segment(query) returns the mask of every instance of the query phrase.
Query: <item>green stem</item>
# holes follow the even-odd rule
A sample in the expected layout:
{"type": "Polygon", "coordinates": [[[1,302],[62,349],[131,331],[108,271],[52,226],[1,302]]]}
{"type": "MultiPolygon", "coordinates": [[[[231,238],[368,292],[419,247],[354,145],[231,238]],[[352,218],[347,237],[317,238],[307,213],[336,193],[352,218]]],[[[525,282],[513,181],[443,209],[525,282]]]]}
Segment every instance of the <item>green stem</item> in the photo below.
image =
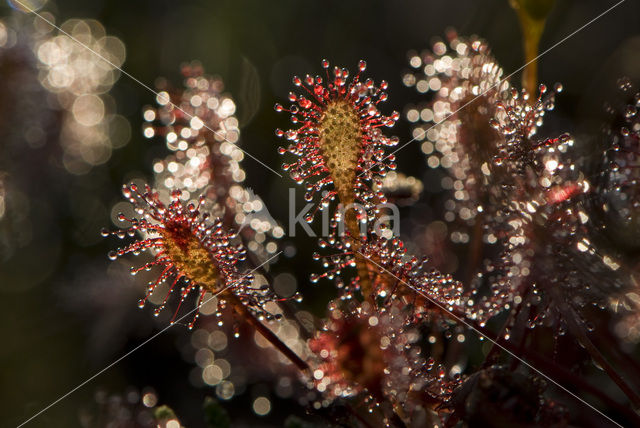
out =
{"type": "Polygon", "coordinates": [[[522,76],[522,86],[530,95],[535,96],[538,84],[538,63],[537,58],[539,50],[539,44],[544,28],[545,19],[539,21],[532,18],[527,14],[519,11],[519,16],[523,34],[523,44],[525,59],[525,67],[522,76]]]}
{"type": "Polygon", "coordinates": [[[536,94],[538,82],[538,67],[537,58],[539,50],[539,43],[545,27],[546,18],[550,12],[556,0],[510,0],[511,7],[515,9],[518,15],[523,35],[523,44],[525,60],[525,66],[522,78],[522,86],[527,92],[533,96],[536,94]]]}

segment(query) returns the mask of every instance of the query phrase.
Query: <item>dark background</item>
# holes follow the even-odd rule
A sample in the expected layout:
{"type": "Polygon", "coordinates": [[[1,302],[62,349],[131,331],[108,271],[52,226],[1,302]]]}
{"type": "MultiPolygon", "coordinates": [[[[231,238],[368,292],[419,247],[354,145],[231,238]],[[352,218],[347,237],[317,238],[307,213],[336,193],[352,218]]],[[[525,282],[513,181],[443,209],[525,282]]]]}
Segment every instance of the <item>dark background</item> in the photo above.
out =
{"type": "MultiPolygon", "coordinates": [[[[423,101],[414,89],[402,86],[401,75],[407,68],[407,51],[427,49],[435,37],[443,37],[447,27],[453,27],[462,35],[476,34],[487,39],[507,75],[524,64],[518,20],[507,0],[405,1],[313,1],[66,0],[46,5],[60,23],[70,18],[95,18],[127,45],[125,70],[150,87],[160,75],[180,85],[179,64],[199,59],[208,73],[220,75],[239,106],[237,115],[241,123],[241,147],[278,171],[282,160],[276,153],[275,127],[288,127],[288,117],[274,113],[273,103],[286,101],[292,74],[319,73],[321,58],[354,70],[359,59],[367,59],[369,77],[390,82],[389,100],[382,110],[404,112],[406,105],[423,101]]],[[[142,107],[154,103],[154,95],[123,75],[112,90],[118,109],[131,123],[132,137],[127,146],[114,152],[110,161],[83,176],[72,176],[52,163],[42,162],[31,172],[32,206],[35,215],[32,246],[15,257],[0,259],[0,338],[0,421],[3,426],[17,425],[159,330],[148,321],[150,314],[137,308],[135,297],[123,298],[118,283],[101,284],[109,263],[105,254],[114,245],[99,238],[100,227],[110,226],[109,209],[119,199],[120,184],[134,176],[151,176],[152,159],[162,156],[166,149],[141,137],[142,107]],[[104,328],[105,317],[116,320],[104,328]]],[[[562,82],[565,89],[542,133],[573,132],[589,152],[603,102],[619,75],[640,76],[640,1],[629,0],[540,58],[540,82],[562,82]]],[[[213,390],[193,388],[187,377],[192,364],[183,358],[176,345],[185,342],[186,330],[178,326],[156,339],[45,412],[27,426],[78,426],[78,409],[90,406],[98,386],[116,393],[131,385],[141,388],[150,384],[158,391],[160,402],[171,405],[187,427],[203,426],[199,410],[204,396],[213,390]]],[[[601,0],[558,0],[542,37],[541,50],[549,48],[615,3],[601,0]]],[[[289,178],[280,179],[251,159],[244,160],[248,185],[266,201],[272,215],[286,225],[289,178]]],[[[297,236],[298,256],[282,260],[274,270],[293,272],[303,293],[307,293],[305,304],[320,313],[332,290],[308,287],[308,274],[317,269],[309,257],[316,240],[297,236]]],[[[417,142],[398,152],[398,170],[424,179],[427,193],[437,191],[417,142]]],[[[26,171],[52,147],[25,149],[25,153],[3,160],[1,165],[23,163],[26,171]]],[[[276,401],[270,415],[253,423],[280,426],[294,403],[276,401]]],[[[234,418],[250,418],[250,397],[242,396],[224,404],[234,418]]],[[[402,143],[410,139],[410,128],[403,116],[393,131],[402,143]]],[[[6,224],[1,233],[20,232],[6,224]]],[[[3,5],[0,15],[17,13],[3,5]]],[[[1,74],[2,86],[12,84],[1,74]]]]}

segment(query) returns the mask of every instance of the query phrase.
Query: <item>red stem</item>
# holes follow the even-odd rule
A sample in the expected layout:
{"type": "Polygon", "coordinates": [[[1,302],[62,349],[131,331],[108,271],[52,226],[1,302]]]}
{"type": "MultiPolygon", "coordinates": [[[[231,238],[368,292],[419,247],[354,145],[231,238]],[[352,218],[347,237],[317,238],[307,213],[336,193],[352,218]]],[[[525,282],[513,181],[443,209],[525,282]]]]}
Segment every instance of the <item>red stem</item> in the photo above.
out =
{"type": "MultiPolygon", "coordinates": [[[[584,390],[598,398],[604,403],[610,407],[622,413],[629,420],[640,426],[640,416],[626,407],[621,405],[609,397],[599,388],[595,387],[569,371],[555,363],[540,355],[525,348],[521,350],[523,355],[533,363],[547,376],[560,377],[570,383],[584,390]]],[[[493,334],[485,328],[474,325],[474,327],[485,336],[494,341],[509,351],[517,355],[518,349],[510,342],[497,337],[493,337],[493,334]]]]}
{"type": "Polygon", "coordinates": [[[283,342],[267,327],[255,317],[235,295],[227,292],[224,296],[225,299],[230,302],[235,311],[247,322],[286,357],[301,371],[309,375],[311,371],[309,365],[294,352],[283,342]]]}
{"type": "MultiPolygon", "coordinates": [[[[636,409],[640,409],[640,397],[626,382],[617,372],[614,367],[610,364],[604,356],[589,338],[584,328],[576,320],[577,316],[573,310],[565,304],[562,305],[565,313],[564,319],[573,335],[574,334],[593,359],[607,374],[618,386],[626,395],[636,409]]],[[[555,297],[560,298],[557,294],[555,297]]]]}

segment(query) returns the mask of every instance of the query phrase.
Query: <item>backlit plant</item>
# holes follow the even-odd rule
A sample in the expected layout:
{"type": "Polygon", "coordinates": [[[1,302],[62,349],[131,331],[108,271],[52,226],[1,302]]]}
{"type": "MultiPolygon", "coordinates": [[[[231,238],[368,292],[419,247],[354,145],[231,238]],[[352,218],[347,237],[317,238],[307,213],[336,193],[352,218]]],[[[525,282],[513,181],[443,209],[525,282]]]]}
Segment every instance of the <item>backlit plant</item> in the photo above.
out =
{"type": "MultiPolygon", "coordinates": [[[[296,76],[293,80],[294,85],[305,90],[302,94],[290,93],[289,100],[293,103],[289,109],[276,105],[276,111],[286,111],[291,113],[291,121],[299,127],[287,131],[277,130],[276,135],[291,141],[291,145],[278,149],[282,154],[289,152],[300,158],[293,163],[287,163],[282,166],[296,182],[306,184],[307,190],[305,199],[312,200],[326,188],[330,189],[317,203],[317,209],[322,209],[336,199],[348,208],[357,203],[365,207],[366,213],[357,213],[355,209],[347,209],[345,223],[352,236],[360,236],[357,218],[369,215],[369,210],[376,204],[385,203],[384,195],[374,190],[373,185],[380,184],[379,178],[384,176],[386,171],[395,169],[394,156],[385,156],[385,148],[397,144],[397,139],[386,137],[380,128],[393,126],[399,115],[396,111],[389,116],[382,115],[377,106],[386,100],[388,84],[384,81],[377,87],[371,79],[363,80],[361,73],[366,70],[366,61],[360,61],[357,73],[350,82],[348,69],[335,67],[329,75],[329,62],[323,59],[322,66],[327,71],[325,77],[308,75],[303,79],[296,76]]],[[[308,222],[313,220],[315,211],[308,216],[308,222]]]]}
{"type": "MultiPolygon", "coordinates": [[[[201,59],[226,78],[208,73],[198,60],[182,64],[171,78],[160,77],[148,85],[134,67],[149,64],[148,58],[93,19],[56,20],[46,0],[8,0],[13,13],[0,19],[0,129],[2,136],[0,178],[0,275],[9,307],[21,294],[33,307],[16,325],[31,328],[32,313],[59,314],[57,305],[86,321],[87,365],[113,361],[19,426],[25,425],[126,358],[139,371],[118,394],[99,391],[91,408],[70,412],[83,427],[282,426],[289,428],[348,427],[509,427],[640,426],[640,92],[634,77],[618,79],[611,97],[601,72],[588,88],[580,78],[563,78],[565,86],[547,80],[564,73],[570,60],[588,66],[600,48],[592,43],[560,46],[621,4],[622,0],[563,38],[542,37],[554,0],[509,0],[511,16],[522,25],[522,51],[499,40],[490,44],[481,37],[449,30],[426,49],[409,51],[394,73],[400,36],[423,37],[441,17],[416,13],[427,6],[416,3],[415,27],[398,30],[369,19],[381,10],[400,17],[398,4],[355,6],[346,1],[273,26],[267,18],[280,6],[257,5],[269,15],[254,18],[232,5],[216,5],[205,32],[173,32],[186,38],[184,53],[205,47],[213,53],[201,59]],[[602,124],[582,113],[601,93],[605,99],[602,124]],[[102,231],[110,262],[90,255],[109,216],[113,224],[102,231]],[[50,275],[65,279],[51,294],[32,288],[50,275]],[[316,58],[316,48],[346,60],[340,65],[316,58]],[[245,43],[265,34],[274,38],[253,44],[263,52],[244,52],[245,43]],[[346,38],[353,35],[373,43],[364,50],[346,38]],[[196,34],[216,37],[203,43],[185,37],[196,34]],[[120,357],[110,354],[125,346],[130,349],[120,357]],[[256,25],[233,26],[240,18],[256,25]],[[125,85],[138,83],[141,95],[125,85]],[[325,28],[309,26],[316,18],[325,28]]],[[[76,324],[53,323],[27,340],[50,336],[52,340],[25,347],[25,355],[43,356],[47,364],[34,370],[30,357],[24,361],[33,380],[6,364],[11,393],[30,386],[46,392],[51,385],[70,373],[49,369],[79,348],[57,354],[74,336],[48,347],[76,324]]],[[[205,2],[172,8],[176,21],[151,20],[161,30],[189,23],[205,2]]],[[[634,72],[637,46],[631,39],[621,51],[621,70],[634,72]]],[[[470,25],[493,39],[511,31],[490,13],[495,33],[474,22],[470,25]]],[[[175,56],[162,53],[156,64],[164,68],[175,56]]],[[[98,5],[94,12],[110,16],[117,11],[98,5]]],[[[25,409],[42,398],[25,394],[25,409]]],[[[554,23],[570,9],[565,5],[558,8],[554,23]]],[[[621,41],[617,27],[608,38],[621,41]]],[[[15,393],[2,399],[10,407],[15,393]]]]}
{"type": "MultiPolygon", "coordinates": [[[[577,138],[561,132],[550,138],[537,137],[545,118],[553,109],[562,85],[539,85],[537,94],[530,93],[536,70],[528,69],[523,90],[507,79],[485,42],[478,38],[463,39],[451,32],[448,47],[439,40],[429,52],[409,56],[413,71],[404,75],[403,83],[431,96],[420,108],[408,108],[407,116],[431,168],[444,168],[452,195],[445,203],[445,219],[451,226],[450,243],[468,245],[468,265],[449,273],[435,269],[427,254],[414,257],[416,243],[393,234],[380,209],[389,199],[415,202],[423,189],[396,170],[393,148],[399,140],[382,132],[399,120],[399,113],[383,114],[378,106],[387,99],[388,85],[364,78],[365,62],[361,60],[354,75],[323,60],[324,76],[294,77],[289,108],[277,104],[275,110],[289,112],[294,128],[275,132],[287,141],[278,153],[296,156],[282,165],[296,183],[305,185],[305,199],[315,205],[306,220],[311,223],[319,210],[332,209],[329,235],[321,238],[313,257],[321,266],[308,282],[322,284],[331,279],[338,290],[323,319],[291,308],[302,296],[278,296],[277,282],[266,267],[276,256],[282,229],[272,221],[245,221],[255,205],[258,212],[264,202],[250,197],[242,184],[245,178],[233,102],[216,79],[206,76],[197,63],[184,67],[185,90],[175,90],[165,83],[157,98],[159,108],[146,108],[144,134],[149,138],[162,137],[173,153],[154,164],[156,188],[126,185],[123,192],[136,214],[117,217],[127,226],[109,234],[135,241],[111,253],[110,258],[147,252],[152,256],[131,272],[158,271],[140,302],[141,308],[166,283],[156,314],[178,293],[180,299],[171,322],[175,321],[182,303],[195,295],[192,328],[200,311],[216,315],[216,323],[195,331],[208,342],[229,318],[238,338],[242,326],[252,326],[262,337],[246,346],[273,346],[286,358],[268,363],[280,374],[295,366],[298,371],[296,387],[309,389],[297,399],[312,412],[344,405],[347,414],[328,416],[332,423],[359,426],[477,426],[487,424],[493,414],[500,425],[566,426],[581,419],[570,413],[579,404],[557,394],[570,391],[561,384],[573,382],[612,405],[555,358],[549,359],[531,348],[575,346],[577,366],[595,362],[636,407],[640,402],[636,391],[591,339],[593,307],[628,313],[640,307],[634,279],[605,233],[614,206],[628,225],[637,220],[638,142],[637,97],[623,109],[622,125],[605,134],[608,145],[594,175],[576,154],[577,138]],[[478,358],[472,346],[479,339],[485,343],[478,358]],[[551,395],[549,381],[561,389],[551,395]]],[[[225,400],[234,395],[221,387],[226,361],[217,365],[205,344],[198,350],[204,383],[218,385],[225,400]]],[[[619,317],[618,326],[630,330],[626,338],[638,337],[637,315],[619,317]]],[[[626,411],[618,419],[636,423],[640,420],[635,412],[615,403],[626,411]]],[[[608,353],[620,358],[621,350],[608,353]]]]}

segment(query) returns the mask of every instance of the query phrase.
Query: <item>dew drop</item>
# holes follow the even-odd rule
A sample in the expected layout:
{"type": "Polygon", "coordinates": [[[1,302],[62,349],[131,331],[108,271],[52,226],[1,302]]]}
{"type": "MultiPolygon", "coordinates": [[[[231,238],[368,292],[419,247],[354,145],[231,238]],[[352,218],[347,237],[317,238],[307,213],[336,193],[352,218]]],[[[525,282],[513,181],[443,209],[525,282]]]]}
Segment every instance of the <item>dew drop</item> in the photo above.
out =
{"type": "Polygon", "coordinates": [[[625,116],[627,119],[631,119],[632,118],[636,115],[637,111],[635,107],[631,106],[627,106],[625,112],[625,116]]]}

